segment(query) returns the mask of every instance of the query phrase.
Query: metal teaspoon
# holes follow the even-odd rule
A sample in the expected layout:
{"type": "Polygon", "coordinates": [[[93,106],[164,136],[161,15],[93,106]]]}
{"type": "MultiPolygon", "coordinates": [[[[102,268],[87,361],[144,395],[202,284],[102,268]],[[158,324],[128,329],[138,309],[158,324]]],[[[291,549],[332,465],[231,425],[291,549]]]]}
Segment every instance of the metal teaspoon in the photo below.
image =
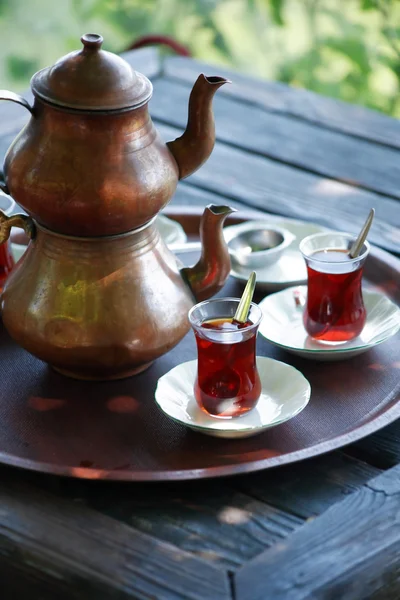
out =
{"type": "Polygon", "coordinates": [[[254,293],[256,282],[256,273],[253,271],[250,275],[247,283],[241,298],[237,309],[232,322],[247,323],[251,303],[254,293]]]}
{"type": "Polygon", "coordinates": [[[361,230],[357,238],[350,248],[349,255],[351,259],[356,258],[359,254],[362,248],[370,229],[375,213],[374,207],[370,211],[366,221],[361,230]]]}

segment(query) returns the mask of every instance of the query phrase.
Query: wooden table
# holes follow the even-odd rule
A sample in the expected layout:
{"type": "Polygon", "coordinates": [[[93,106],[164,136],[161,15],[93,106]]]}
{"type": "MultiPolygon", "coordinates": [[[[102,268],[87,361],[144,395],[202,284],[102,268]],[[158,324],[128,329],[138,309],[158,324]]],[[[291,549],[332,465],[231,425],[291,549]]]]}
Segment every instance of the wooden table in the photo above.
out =
{"type": "MultiPolygon", "coordinates": [[[[246,476],[218,480],[160,484],[107,483],[58,478],[0,466],[0,599],[115,599],[136,598],[179,599],[294,600],[307,599],[358,600],[366,598],[399,599],[400,590],[400,423],[395,423],[373,435],[339,451],[295,465],[246,476]]],[[[223,203],[314,221],[336,228],[357,231],[372,205],[377,209],[371,241],[394,253],[400,253],[400,122],[374,112],[275,83],[266,83],[228,72],[234,84],[222,88],[214,99],[218,141],[211,159],[199,172],[180,185],[172,204],[204,205],[210,202],[223,203]]],[[[185,125],[189,90],[199,72],[226,75],[226,70],[199,64],[192,60],[172,57],[161,63],[156,52],[148,49],[125,55],[134,67],[150,76],[155,87],[150,109],[157,127],[166,139],[175,138],[185,125]]],[[[2,155],[27,117],[22,108],[4,103],[0,104],[0,151],[2,155]]],[[[400,369],[400,356],[393,357],[393,368],[400,369]]]]}

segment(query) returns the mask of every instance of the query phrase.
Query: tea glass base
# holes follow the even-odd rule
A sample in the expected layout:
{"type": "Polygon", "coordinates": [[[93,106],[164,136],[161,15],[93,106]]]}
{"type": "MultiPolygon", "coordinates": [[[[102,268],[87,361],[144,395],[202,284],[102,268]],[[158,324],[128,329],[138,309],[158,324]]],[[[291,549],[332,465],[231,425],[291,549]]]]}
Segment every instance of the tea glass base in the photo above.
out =
{"type": "Polygon", "coordinates": [[[254,406],[249,409],[238,414],[233,414],[225,415],[224,413],[218,414],[219,415],[210,413],[196,400],[197,403],[202,412],[208,416],[208,417],[219,420],[234,420],[242,418],[240,417],[244,417],[247,415],[256,408],[259,399],[255,402],[254,406]]]}
{"type": "Polygon", "coordinates": [[[114,375],[106,376],[85,375],[79,372],[72,371],[65,369],[60,368],[50,365],[52,369],[60,374],[73,379],[87,381],[108,381],[113,380],[124,379],[138,374],[142,372],[148,368],[152,365],[154,361],[152,361],[134,369],[130,369],[114,375]]]}
{"type": "Polygon", "coordinates": [[[323,345],[335,347],[335,346],[339,346],[347,343],[357,338],[359,336],[356,336],[347,340],[333,341],[326,340],[311,336],[310,337],[311,339],[323,345]]]}

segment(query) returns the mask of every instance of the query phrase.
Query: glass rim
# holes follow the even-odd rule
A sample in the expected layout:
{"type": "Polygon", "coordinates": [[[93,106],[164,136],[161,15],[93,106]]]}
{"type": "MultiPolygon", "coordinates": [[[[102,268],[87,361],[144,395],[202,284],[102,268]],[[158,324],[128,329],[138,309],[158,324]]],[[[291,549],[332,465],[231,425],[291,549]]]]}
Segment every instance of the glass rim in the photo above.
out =
{"type": "MultiPolygon", "coordinates": [[[[239,303],[241,298],[233,297],[225,297],[223,298],[214,298],[197,303],[188,311],[188,316],[190,323],[194,328],[201,329],[201,324],[194,323],[192,315],[195,310],[199,307],[209,304],[221,303],[231,301],[239,303]]],[[[250,308],[255,308],[259,312],[258,317],[255,322],[248,326],[240,329],[240,332],[243,333],[251,330],[259,326],[262,319],[263,315],[261,308],[254,302],[250,302],[250,308]]],[[[235,331],[220,331],[225,335],[238,333],[235,331]]]]}
{"type": "Polygon", "coordinates": [[[16,207],[16,203],[13,198],[3,193],[0,193],[0,198],[1,196],[0,202],[0,209],[4,212],[6,216],[10,216],[10,215],[15,208],[16,207]],[[10,204],[8,207],[4,208],[1,207],[1,203],[2,201],[1,199],[8,200],[10,204]]]}
{"type": "MultiPolygon", "coordinates": [[[[325,237],[330,235],[333,236],[342,236],[349,239],[349,241],[355,241],[357,236],[347,232],[334,231],[323,232],[312,234],[302,239],[299,245],[299,249],[301,253],[305,259],[311,259],[317,263],[328,264],[335,264],[334,261],[325,260],[321,258],[317,257],[313,257],[313,254],[308,253],[303,250],[302,246],[303,246],[312,239],[317,238],[325,237]]],[[[355,262],[363,260],[369,254],[371,247],[369,242],[365,240],[363,245],[366,249],[363,253],[354,258],[349,259],[345,264],[354,264],[355,262]]],[[[343,264],[343,261],[337,261],[337,263],[343,264]]],[[[318,250],[314,250],[314,253],[319,251],[318,250]]]]}

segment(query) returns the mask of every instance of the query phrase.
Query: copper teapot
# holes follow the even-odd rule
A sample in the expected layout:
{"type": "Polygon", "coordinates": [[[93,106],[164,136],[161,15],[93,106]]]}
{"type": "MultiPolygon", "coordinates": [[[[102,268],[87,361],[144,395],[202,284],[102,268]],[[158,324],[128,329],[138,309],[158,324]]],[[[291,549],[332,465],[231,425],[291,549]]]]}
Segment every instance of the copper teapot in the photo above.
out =
{"type": "Polygon", "coordinates": [[[211,105],[214,92],[228,80],[223,78],[199,76],[190,94],[188,125],[181,138],[165,144],[156,130],[148,113],[148,103],[152,94],[152,84],[145,76],[133,70],[127,62],[115,54],[100,49],[104,38],[96,34],[86,34],[81,37],[83,48],[67,55],[34,75],[31,81],[34,102],[33,107],[23,98],[11,92],[0,90],[0,99],[18,102],[30,111],[32,117],[10,147],[5,158],[3,180],[0,187],[42,225],[57,232],[77,236],[113,235],[134,229],[150,221],[170,200],[176,188],[177,181],[191,174],[205,162],[212,151],[215,139],[214,123],[211,105]]]}
{"type": "Polygon", "coordinates": [[[205,209],[200,229],[203,247],[200,261],[193,268],[183,268],[161,239],[155,223],[156,215],[172,196],[179,178],[186,177],[205,161],[213,148],[215,136],[211,103],[213,94],[226,80],[221,78],[200,76],[194,86],[189,101],[189,117],[186,132],[175,141],[164,144],[154,128],[146,108],[153,89],[148,79],[135,71],[120,57],[101,50],[102,36],[88,33],[82,37],[83,49],[68,55],[32,77],[32,88],[35,98],[32,108],[23,98],[9,92],[0,92],[0,98],[19,102],[31,111],[31,119],[10,147],[5,160],[2,190],[11,195],[29,214],[8,217],[0,211],[0,243],[7,241],[12,225],[24,228],[31,239],[27,250],[8,278],[1,296],[1,315],[5,328],[21,346],[66,375],[87,379],[113,379],[138,373],[179,342],[189,328],[188,311],[195,302],[213,296],[224,284],[230,272],[230,260],[222,232],[223,221],[232,210],[228,207],[210,206],[205,209]]]}

